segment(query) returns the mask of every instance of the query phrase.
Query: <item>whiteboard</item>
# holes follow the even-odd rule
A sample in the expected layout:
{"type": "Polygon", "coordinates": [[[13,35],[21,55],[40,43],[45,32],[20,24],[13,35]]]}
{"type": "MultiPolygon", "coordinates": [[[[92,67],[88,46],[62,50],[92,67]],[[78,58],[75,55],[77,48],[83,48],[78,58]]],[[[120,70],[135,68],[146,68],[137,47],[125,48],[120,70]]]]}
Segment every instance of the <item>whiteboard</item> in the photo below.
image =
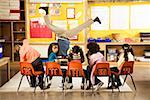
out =
{"type": "Polygon", "coordinates": [[[111,6],[110,9],[110,29],[113,29],[118,30],[116,29],[121,30],[125,30],[129,29],[129,6],[111,6]]]}
{"type": "Polygon", "coordinates": [[[131,29],[146,29],[150,28],[150,5],[134,5],[132,6],[131,7],[131,20],[130,25],[131,23],[131,29]]]}
{"type": "Polygon", "coordinates": [[[91,26],[91,30],[108,30],[109,28],[109,7],[103,6],[93,6],[95,7],[91,7],[91,16],[93,20],[95,17],[99,17],[100,21],[101,19],[101,24],[97,23],[97,22],[92,24],[91,26]]]}

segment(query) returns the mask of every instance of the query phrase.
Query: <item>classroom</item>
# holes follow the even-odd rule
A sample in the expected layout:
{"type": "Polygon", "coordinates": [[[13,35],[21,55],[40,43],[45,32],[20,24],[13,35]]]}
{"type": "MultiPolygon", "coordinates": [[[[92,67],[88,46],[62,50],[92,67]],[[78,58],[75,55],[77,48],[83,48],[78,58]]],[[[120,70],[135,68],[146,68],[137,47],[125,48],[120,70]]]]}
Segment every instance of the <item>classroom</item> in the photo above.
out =
{"type": "Polygon", "coordinates": [[[78,99],[80,100],[84,99],[89,100],[93,99],[112,100],[150,100],[149,92],[150,92],[150,0],[0,0],[0,100],[46,100],[50,99],[67,100],[71,99],[74,100],[78,99]]]}

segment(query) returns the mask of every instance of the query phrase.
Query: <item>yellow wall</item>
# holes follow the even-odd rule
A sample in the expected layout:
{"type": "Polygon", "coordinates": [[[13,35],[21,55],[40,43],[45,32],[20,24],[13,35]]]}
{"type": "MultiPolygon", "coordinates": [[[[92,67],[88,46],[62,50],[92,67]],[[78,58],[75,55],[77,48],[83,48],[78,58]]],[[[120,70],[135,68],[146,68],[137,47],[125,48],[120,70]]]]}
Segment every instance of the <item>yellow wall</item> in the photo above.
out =
{"type": "MultiPolygon", "coordinates": [[[[49,19],[54,20],[78,20],[78,25],[82,24],[83,22],[84,24],[84,17],[85,19],[84,10],[85,12],[84,7],[84,2],[82,3],[73,3],[75,4],[67,3],[62,3],[61,5],[60,12],[60,16],[51,16],[51,18],[49,19]],[[66,9],[69,8],[75,8],[75,15],[79,12],[81,12],[82,13],[80,17],[77,19],[67,19],[66,16],[67,18],[66,13],[66,9]]],[[[38,14],[38,9],[40,6],[40,4],[36,4],[36,15],[31,17],[29,14],[29,9],[31,5],[28,1],[26,8],[27,6],[27,10],[28,12],[26,16],[27,16],[27,23],[28,21],[27,26],[27,38],[31,39],[30,40],[30,42],[40,43],[38,42],[48,43],[52,41],[55,41],[56,40],[55,35],[55,33],[52,34],[53,38],[49,39],[50,38],[37,38],[33,39],[35,38],[30,38],[30,32],[29,34],[30,30],[29,32],[30,28],[29,24],[30,18],[32,18],[41,17],[39,13],[38,14]]],[[[82,31],[81,31],[78,36],[78,40],[72,40],[72,42],[81,42],[81,43],[85,42],[85,38],[82,38],[86,36],[84,36],[84,32],[82,31]]],[[[69,25],[66,26],[69,28],[69,25]]]]}
{"type": "MultiPolygon", "coordinates": [[[[150,2],[136,2],[120,3],[107,3],[109,2],[101,3],[103,2],[97,3],[93,3],[89,4],[89,6],[86,10],[85,7],[85,2],[81,3],[76,3],[72,4],[68,3],[62,3],[60,10],[61,15],[59,16],[53,16],[49,19],[56,20],[77,20],[75,19],[67,19],[66,16],[66,9],[72,7],[70,8],[75,8],[75,16],[78,12],[82,12],[82,15],[79,17],[78,22],[79,25],[83,23],[84,23],[85,20],[87,16],[85,16],[85,13],[87,10],[90,15],[90,7],[93,6],[108,6],[108,7],[117,5],[121,5],[125,6],[124,5],[128,6],[140,4],[140,5],[149,4],[150,6],[150,2]]],[[[111,37],[111,34],[114,33],[119,33],[121,34],[121,38],[130,37],[134,38],[139,37],[139,33],[142,32],[150,32],[150,29],[144,29],[140,30],[136,29],[137,30],[130,29],[130,25],[129,24],[129,29],[127,30],[111,30],[109,27],[109,30],[101,30],[103,31],[95,30],[90,30],[88,34],[88,37],[96,38],[100,37],[104,38],[107,37],[111,37]]],[[[52,41],[55,41],[56,40],[55,35],[55,33],[53,33],[53,37],[52,39],[46,38],[48,39],[42,38],[30,39],[30,42],[38,43],[39,42],[48,43],[52,41]]],[[[37,12],[35,16],[32,16],[32,17],[27,14],[26,17],[27,15],[27,37],[30,38],[29,33],[30,35],[29,26],[29,19],[31,18],[40,17],[40,15],[38,13],[38,9],[40,5],[41,4],[37,4],[37,12]]],[[[85,43],[87,41],[83,31],[79,33],[78,40],[73,40],[70,42],[77,43],[85,43]]],[[[30,5],[28,2],[27,7],[27,11],[29,11],[29,7],[30,5]]]]}
{"type": "MultiPolygon", "coordinates": [[[[109,30],[101,30],[103,31],[99,30],[90,30],[90,35],[88,35],[92,38],[96,38],[100,37],[104,38],[107,37],[111,37],[111,34],[114,33],[119,33],[121,34],[121,38],[125,38],[127,37],[134,38],[139,37],[139,33],[142,32],[150,32],[150,28],[148,29],[141,29],[143,30],[138,29],[140,30],[136,29],[137,30],[130,29],[130,25],[129,24],[129,29],[127,30],[111,30],[110,27],[110,20],[109,22],[109,30]]],[[[90,7],[95,6],[106,6],[110,8],[110,6],[118,6],[116,5],[122,6],[120,5],[124,6],[125,5],[130,7],[132,5],[137,5],[141,4],[139,5],[149,4],[150,6],[150,2],[135,2],[123,3],[125,2],[119,3],[107,3],[109,2],[104,3],[100,2],[102,3],[93,3],[89,4],[89,8],[88,11],[90,14],[90,7]]],[[[130,20],[129,18],[129,22],[130,24],[130,20]]],[[[130,17],[130,14],[129,15],[130,17]]],[[[142,18],[141,19],[142,21],[142,18]]]]}

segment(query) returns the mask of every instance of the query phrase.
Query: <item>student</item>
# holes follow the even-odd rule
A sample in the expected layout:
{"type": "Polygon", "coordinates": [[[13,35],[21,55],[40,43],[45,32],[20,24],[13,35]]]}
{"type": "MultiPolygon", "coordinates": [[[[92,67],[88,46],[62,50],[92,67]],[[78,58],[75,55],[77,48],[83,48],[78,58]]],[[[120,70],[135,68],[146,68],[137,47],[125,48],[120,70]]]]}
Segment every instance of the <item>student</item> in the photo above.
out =
{"type": "MultiPolygon", "coordinates": [[[[131,46],[127,44],[123,44],[125,45],[122,45],[122,49],[120,55],[119,54],[119,59],[117,63],[118,64],[117,67],[113,67],[112,66],[111,71],[118,72],[119,72],[119,68],[124,62],[125,61],[134,61],[134,55],[133,50],[131,46]]],[[[116,83],[112,83],[112,85],[107,88],[114,88],[111,86],[115,86],[116,89],[117,87],[122,85],[122,84],[119,77],[117,76],[115,76],[115,82],[117,82],[117,85],[114,84],[116,83]]],[[[112,76],[114,75],[112,74],[111,74],[112,76]]]]}
{"type": "MultiPolygon", "coordinates": [[[[75,45],[76,46],[73,46],[71,51],[70,51],[68,59],[70,60],[68,61],[74,61],[83,63],[84,61],[84,56],[83,51],[79,46],[75,45]]],[[[67,88],[72,89],[73,87],[72,81],[72,77],[69,77],[69,82],[67,88]]]]}
{"type": "Polygon", "coordinates": [[[92,23],[97,22],[101,24],[101,22],[97,16],[94,20],[90,19],[84,23],[75,28],[70,30],[66,30],[55,26],[51,24],[50,19],[49,21],[49,16],[47,15],[48,13],[48,7],[40,7],[39,10],[41,10],[45,11],[44,19],[46,24],[48,27],[49,28],[58,36],[58,43],[60,48],[59,53],[60,56],[67,56],[67,52],[69,48],[70,42],[68,38],[70,38],[77,35],[78,33],[84,29],[92,24],[92,23]]]}
{"type": "Polygon", "coordinates": [[[48,52],[48,61],[51,62],[55,62],[57,58],[58,52],[59,50],[58,43],[52,43],[49,45],[48,52]]]}
{"type": "Polygon", "coordinates": [[[78,46],[76,45],[72,47],[72,49],[69,54],[69,58],[68,56],[69,61],[73,61],[71,60],[77,61],[83,63],[84,61],[84,57],[83,50],[78,46]]]}
{"type": "MultiPolygon", "coordinates": [[[[59,49],[58,43],[52,43],[49,45],[48,52],[48,62],[58,62],[57,59],[57,57],[59,49]]],[[[49,88],[51,84],[51,81],[52,77],[49,77],[50,80],[48,84],[47,82],[47,87],[49,88]]]]}
{"type": "MultiPolygon", "coordinates": [[[[42,89],[46,89],[44,86],[44,80],[43,82],[44,72],[44,68],[43,67],[42,60],[40,58],[40,53],[34,49],[30,46],[28,41],[29,40],[25,39],[23,40],[23,44],[20,48],[19,55],[20,53],[20,62],[22,62],[26,61],[32,64],[33,67],[35,71],[42,71],[43,73],[43,74],[42,74],[38,77],[39,79],[39,87],[42,89]]],[[[30,76],[31,82],[31,87],[35,87],[36,83],[36,77],[34,76],[30,76]]]]}
{"type": "Polygon", "coordinates": [[[104,56],[100,53],[100,48],[98,44],[94,42],[91,42],[87,44],[87,47],[88,51],[86,55],[88,60],[89,66],[87,66],[87,72],[88,70],[87,75],[87,80],[89,80],[87,84],[90,85],[86,88],[89,89],[90,89],[91,84],[94,85],[95,89],[95,91],[99,89],[104,83],[95,76],[94,77],[94,72],[96,67],[96,63],[102,62],[106,61],[104,60],[104,56]]]}

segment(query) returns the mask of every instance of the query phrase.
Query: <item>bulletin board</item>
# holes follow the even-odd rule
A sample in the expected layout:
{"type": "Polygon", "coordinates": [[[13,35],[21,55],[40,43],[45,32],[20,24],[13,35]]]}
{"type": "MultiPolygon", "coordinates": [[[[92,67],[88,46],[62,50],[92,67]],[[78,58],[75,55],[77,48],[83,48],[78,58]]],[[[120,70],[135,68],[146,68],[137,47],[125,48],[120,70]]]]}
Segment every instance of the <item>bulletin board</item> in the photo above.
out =
{"type": "Polygon", "coordinates": [[[0,0],[0,20],[20,20],[20,0],[0,0]]]}
{"type": "MultiPolygon", "coordinates": [[[[69,30],[78,26],[79,25],[84,23],[84,17],[85,19],[84,12],[84,6],[85,6],[84,2],[81,1],[83,0],[78,0],[78,2],[76,3],[70,3],[70,1],[60,0],[61,1],[66,1],[61,3],[59,2],[55,3],[51,3],[51,1],[46,1],[42,0],[40,4],[40,0],[38,0],[38,2],[37,4],[37,0],[27,0],[27,20],[27,38],[31,40],[29,41],[32,43],[39,43],[39,41],[44,43],[48,43],[52,41],[56,41],[57,37],[58,36],[47,27],[45,22],[44,20],[44,16],[42,16],[39,12],[39,8],[44,6],[48,7],[48,11],[49,17],[51,24],[64,29],[69,30]],[[74,10],[73,14],[71,11],[69,14],[70,8],[72,12],[72,8],[74,10]],[[69,9],[68,11],[67,13],[67,9],[69,9]]],[[[85,42],[85,38],[83,38],[85,34],[84,35],[84,31],[82,31],[78,33],[79,34],[75,36],[71,38],[70,37],[71,42],[77,42],[81,43],[85,42]]]]}
{"type": "Polygon", "coordinates": [[[52,38],[52,31],[44,24],[40,23],[41,20],[43,20],[43,18],[32,18],[30,21],[30,38],[52,38]]]}

